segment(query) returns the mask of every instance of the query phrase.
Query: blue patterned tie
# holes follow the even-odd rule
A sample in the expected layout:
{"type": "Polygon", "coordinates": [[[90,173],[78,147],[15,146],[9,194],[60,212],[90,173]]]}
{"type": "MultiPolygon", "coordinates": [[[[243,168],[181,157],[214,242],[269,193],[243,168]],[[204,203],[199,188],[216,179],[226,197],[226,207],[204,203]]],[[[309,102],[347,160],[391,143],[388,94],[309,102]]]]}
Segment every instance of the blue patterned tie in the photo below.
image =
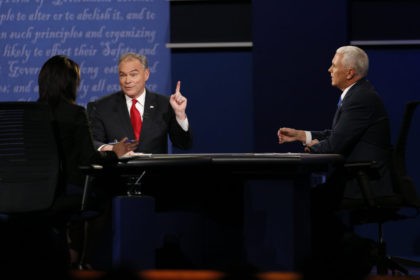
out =
{"type": "Polygon", "coordinates": [[[335,127],[335,125],[338,119],[341,112],[342,99],[340,95],[340,98],[337,104],[337,109],[334,116],[333,120],[332,127],[335,127]]]}
{"type": "Polygon", "coordinates": [[[342,100],[341,96],[340,96],[337,106],[339,108],[340,108],[342,104],[342,100]]]}

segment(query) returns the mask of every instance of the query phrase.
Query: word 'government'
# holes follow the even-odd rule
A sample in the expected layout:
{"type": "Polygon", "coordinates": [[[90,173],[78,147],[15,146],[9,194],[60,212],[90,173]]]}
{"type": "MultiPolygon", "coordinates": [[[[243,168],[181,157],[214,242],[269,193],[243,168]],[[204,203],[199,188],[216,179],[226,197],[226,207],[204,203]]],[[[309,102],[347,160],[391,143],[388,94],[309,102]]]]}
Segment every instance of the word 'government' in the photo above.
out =
{"type": "Polygon", "coordinates": [[[38,100],[38,90],[37,79],[40,69],[47,59],[55,55],[65,55],[71,58],[79,64],[82,78],[79,86],[77,100],[78,104],[84,104],[111,92],[120,90],[118,65],[118,61],[121,55],[127,52],[132,52],[148,56],[149,62],[149,69],[153,74],[147,85],[150,90],[168,92],[169,82],[168,72],[170,59],[170,51],[165,47],[165,43],[168,39],[169,13],[169,3],[165,0],[0,0],[0,55],[2,59],[0,63],[0,69],[6,79],[5,83],[0,83],[0,100],[18,100],[25,101],[38,100]]]}

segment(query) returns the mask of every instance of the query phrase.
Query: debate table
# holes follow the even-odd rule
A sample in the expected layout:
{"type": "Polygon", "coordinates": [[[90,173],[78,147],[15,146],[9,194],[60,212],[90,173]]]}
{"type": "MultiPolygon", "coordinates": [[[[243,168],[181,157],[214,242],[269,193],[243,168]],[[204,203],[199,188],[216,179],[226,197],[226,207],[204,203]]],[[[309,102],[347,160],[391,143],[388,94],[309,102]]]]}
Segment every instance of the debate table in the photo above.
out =
{"type": "Polygon", "coordinates": [[[310,255],[310,189],[323,181],[326,175],[337,164],[342,164],[342,156],[335,154],[280,153],[204,153],[202,154],[144,154],[122,159],[118,165],[112,168],[112,172],[127,177],[131,183],[129,195],[114,197],[114,235],[113,244],[115,265],[130,265],[136,269],[163,268],[198,269],[210,269],[227,270],[241,267],[261,271],[299,271],[310,255]]]}

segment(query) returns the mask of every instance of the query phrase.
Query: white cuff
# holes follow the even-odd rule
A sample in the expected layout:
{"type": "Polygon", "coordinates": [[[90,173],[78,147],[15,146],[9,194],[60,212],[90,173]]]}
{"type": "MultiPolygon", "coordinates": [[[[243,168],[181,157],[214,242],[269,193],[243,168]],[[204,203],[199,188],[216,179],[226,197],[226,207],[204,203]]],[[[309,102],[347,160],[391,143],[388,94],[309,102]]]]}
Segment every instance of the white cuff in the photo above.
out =
{"type": "Polygon", "coordinates": [[[310,131],[305,131],[306,137],[306,143],[302,143],[305,145],[307,145],[311,143],[312,139],[312,135],[310,131]]]}
{"type": "Polygon", "coordinates": [[[183,120],[179,120],[177,117],[177,121],[178,123],[184,131],[188,131],[189,125],[188,119],[187,117],[183,120]]]}

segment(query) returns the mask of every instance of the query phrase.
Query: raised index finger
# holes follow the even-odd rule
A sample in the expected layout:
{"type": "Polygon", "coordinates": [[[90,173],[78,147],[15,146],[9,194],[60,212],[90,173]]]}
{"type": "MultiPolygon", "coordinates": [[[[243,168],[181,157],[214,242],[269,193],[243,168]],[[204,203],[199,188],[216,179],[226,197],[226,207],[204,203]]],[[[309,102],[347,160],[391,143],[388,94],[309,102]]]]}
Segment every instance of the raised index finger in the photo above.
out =
{"type": "Polygon", "coordinates": [[[176,94],[180,94],[180,89],[181,83],[182,82],[178,81],[176,87],[176,94]]]}

